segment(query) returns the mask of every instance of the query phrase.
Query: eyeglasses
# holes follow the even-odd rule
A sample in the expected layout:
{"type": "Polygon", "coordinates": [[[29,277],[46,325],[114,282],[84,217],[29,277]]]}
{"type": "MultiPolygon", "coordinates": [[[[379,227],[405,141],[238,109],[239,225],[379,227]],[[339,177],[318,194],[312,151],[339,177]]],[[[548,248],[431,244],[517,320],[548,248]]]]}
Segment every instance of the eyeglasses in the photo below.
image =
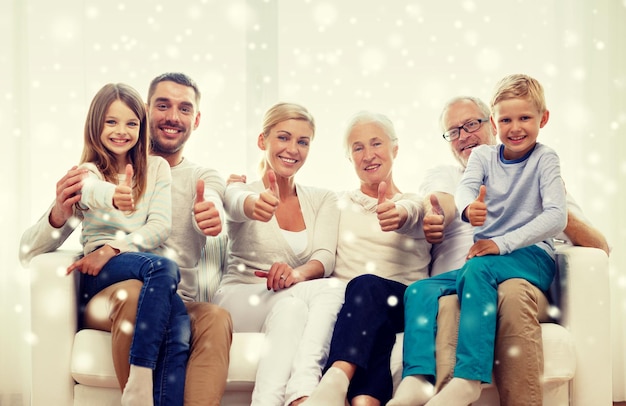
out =
{"type": "Polygon", "coordinates": [[[467,122],[459,127],[453,128],[447,131],[442,135],[445,140],[449,142],[454,141],[459,138],[461,129],[465,130],[468,133],[473,133],[477,131],[481,128],[483,123],[489,121],[489,118],[484,118],[480,119],[473,119],[467,122]]]}

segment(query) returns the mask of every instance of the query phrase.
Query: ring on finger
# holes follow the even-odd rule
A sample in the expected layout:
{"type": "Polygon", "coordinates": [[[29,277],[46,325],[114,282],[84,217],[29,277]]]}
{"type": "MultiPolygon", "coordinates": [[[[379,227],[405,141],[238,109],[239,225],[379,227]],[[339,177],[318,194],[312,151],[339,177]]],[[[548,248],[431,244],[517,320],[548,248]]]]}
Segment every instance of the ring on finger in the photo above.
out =
{"type": "Polygon", "coordinates": [[[285,280],[287,278],[283,275],[282,275],[279,277],[281,280],[285,280]]]}

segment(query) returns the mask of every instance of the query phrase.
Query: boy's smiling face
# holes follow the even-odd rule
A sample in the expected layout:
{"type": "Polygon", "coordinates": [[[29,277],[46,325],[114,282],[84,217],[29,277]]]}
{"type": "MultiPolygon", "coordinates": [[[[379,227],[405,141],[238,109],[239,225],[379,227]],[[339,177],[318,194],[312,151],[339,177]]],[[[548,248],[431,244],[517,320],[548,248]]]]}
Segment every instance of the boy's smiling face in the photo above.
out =
{"type": "Polygon", "coordinates": [[[512,160],[521,158],[535,146],[540,128],[544,127],[548,120],[550,114],[547,110],[542,113],[538,111],[537,106],[528,99],[515,98],[499,101],[493,108],[493,113],[491,119],[491,123],[504,147],[503,155],[505,159],[512,160]]]}

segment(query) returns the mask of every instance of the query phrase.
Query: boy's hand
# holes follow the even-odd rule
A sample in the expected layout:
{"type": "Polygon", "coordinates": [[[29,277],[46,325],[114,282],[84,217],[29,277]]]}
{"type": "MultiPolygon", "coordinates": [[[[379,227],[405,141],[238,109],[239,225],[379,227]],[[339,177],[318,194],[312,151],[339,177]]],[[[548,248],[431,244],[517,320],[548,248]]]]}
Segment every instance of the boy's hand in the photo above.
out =
{"type": "Polygon", "coordinates": [[[500,251],[497,245],[493,240],[488,239],[486,240],[479,240],[474,243],[468,252],[467,259],[470,259],[477,256],[494,255],[499,255],[500,251]]]}
{"type": "Polygon", "coordinates": [[[432,244],[441,243],[444,239],[445,236],[444,231],[444,213],[443,209],[439,203],[437,196],[434,194],[430,194],[430,201],[432,208],[424,215],[423,224],[424,235],[427,241],[432,244]]]}
{"type": "Polygon", "coordinates": [[[407,216],[406,210],[402,207],[398,207],[394,202],[386,198],[385,196],[387,188],[386,182],[380,182],[378,189],[378,203],[376,211],[380,226],[382,231],[388,232],[389,231],[394,231],[400,228],[406,220],[407,216]]]}
{"type": "Polygon", "coordinates": [[[479,194],[475,201],[468,205],[465,211],[465,215],[468,220],[472,226],[482,226],[486,220],[487,212],[487,205],[485,204],[486,186],[481,184],[479,194]]]}
{"type": "Polygon", "coordinates": [[[117,209],[121,211],[130,211],[134,210],[134,199],[132,193],[132,185],[133,169],[131,164],[127,164],[125,169],[126,175],[125,181],[121,184],[116,186],[115,191],[113,197],[113,206],[117,209]]]}
{"type": "Polygon", "coordinates": [[[97,276],[101,270],[111,258],[118,254],[118,250],[108,245],[105,245],[100,248],[92,252],[80,259],[76,261],[67,268],[66,274],[70,274],[72,271],[76,270],[84,274],[95,276],[97,276]]]}
{"type": "Polygon", "coordinates": [[[204,201],[204,193],[205,183],[201,179],[197,181],[196,192],[196,197],[194,205],[194,217],[199,229],[203,232],[204,235],[211,236],[217,236],[222,230],[222,225],[219,213],[213,202],[204,201]]]}

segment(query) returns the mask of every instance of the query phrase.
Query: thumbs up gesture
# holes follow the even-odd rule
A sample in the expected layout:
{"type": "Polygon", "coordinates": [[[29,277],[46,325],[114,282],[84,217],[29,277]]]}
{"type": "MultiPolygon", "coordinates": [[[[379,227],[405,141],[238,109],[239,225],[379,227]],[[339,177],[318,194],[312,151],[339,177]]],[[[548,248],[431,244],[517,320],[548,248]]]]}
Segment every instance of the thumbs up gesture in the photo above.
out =
{"type": "Polygon", "coordinates": [[[394,202],[386,198],[387,185],[384,181],[379,183],[378,192],[378,204],[376,210],[378,220],[382,231],[388,232],[389,231],[394,231],[400,228],[406,220],[408,214],[407,214],[405,209],[397,206],[394,202]]]}
{"type": "Polygon", "coordinates": [[[131,164],[127,164],[125,169],[125,173],[126,177],[124,182],[116,186],[113,197],[113,206],[117,209],[121,211],[130,211],[134,210],[134,200],[132,192],[132,180],[134,172],[131,164]]]}
{"type": "Polygon", "coordinates": [[[487,214],[487,205],[485,204],[486,186],[482,185],[481,184],[478,197],[465,209],[465,216],[469,221],[471,225],[476,226],[482,226],[486,220],[487,214]]]}
{"type": "Polygon", "coordinates": [[[273,170],[268,170],[267,174],[269,185],[267,189],[260,194],[258,198],[253,199],[252,215],[250,217],[255,220],[267,222],[273,217],[277,209],[279,202],[279,188],[276,180],[276,176],[273,170]]]}
{"type": "Polygon", "coordinates": [[[438,198],[435,194],[431,194],[429,198],[430,201],[431,209],[425,213],[423,221],[423,228],[426,241],[432,244],[441,243],[444,239],[444,231],[445,227],[444,222],[444,211],[440,203],[438,198]]]}
{"type": "Polygon", "coordinates": [[[222,225],[218,210],[213,202],[207,201],[205,200],[204,195],[205,184],[203,180],[199,179],[196,185],[196,197],[193,208],[194,214],[194,218],[198,227],[205,236],[217,236],[222,230],[222,225]]]}

